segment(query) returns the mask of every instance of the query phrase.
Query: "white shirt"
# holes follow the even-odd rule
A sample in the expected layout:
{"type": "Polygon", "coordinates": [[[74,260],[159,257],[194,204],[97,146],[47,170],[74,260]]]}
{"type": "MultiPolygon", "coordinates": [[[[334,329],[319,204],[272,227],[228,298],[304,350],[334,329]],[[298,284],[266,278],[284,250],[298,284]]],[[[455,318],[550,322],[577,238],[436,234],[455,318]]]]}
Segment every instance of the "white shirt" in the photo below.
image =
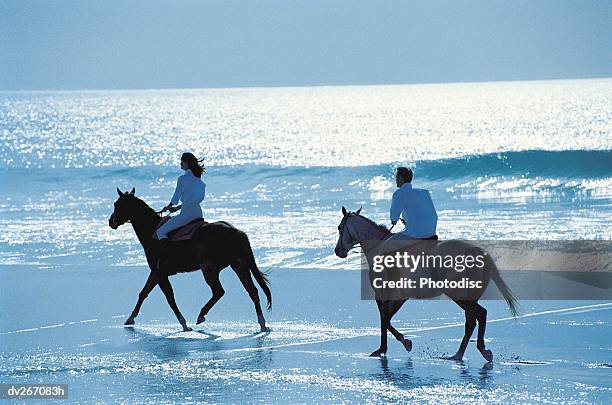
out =
{"type": "Polygon", "coordinates": [[[423,238],[430,237],[436,234],[437,219],[437,215],[429,190],[413,188],[411,183],[404,183],[399,189],[394,192],[392,199],[390,211],[390,218],[392,222],[398,221],[401,214],[406,223],[406,227],[401,233],[414,238],[423,238]]]}
{"type": "Polygon", "coordinates": [[[206,185],[202,180],[194,175],[191,169],[187,169],[183,175],[178,178],[176,188],[171,200],[172,204],[174,205],[178,204],[179,199],[182,201],[183,205],[199,204],[204,200],[206,185]]]}

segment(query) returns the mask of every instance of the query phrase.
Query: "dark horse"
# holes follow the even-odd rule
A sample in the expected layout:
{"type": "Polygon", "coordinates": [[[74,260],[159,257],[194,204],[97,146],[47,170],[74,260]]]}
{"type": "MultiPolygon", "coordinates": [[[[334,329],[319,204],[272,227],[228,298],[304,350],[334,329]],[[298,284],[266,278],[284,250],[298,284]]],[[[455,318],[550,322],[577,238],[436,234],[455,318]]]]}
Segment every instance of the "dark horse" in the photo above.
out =
{"type": "Polygon", "coordinates": [[[172,271],[158,271],[156,265],[160,256],[160,243],[152,237],[161,219],[158,213],[135,195],[135,189],[124,193],[117,188],[119,197],[114,204],[114,210],[109,219],[109,226],[114,230],[124,223],[130,222],[145,252],[148,264],[151,271],[145,285],[139,295],[137,303],[124,325],[133,325],[135,319],[138,315],[143,302],[156,285],[160,287],[184,331],[192,330],[188,326],[175,301],[172,287],[169,281],[169,276],[179,273],[201,270],[207,283],[212,291],[212,297],[202,308],[197,319],[197,324],[204,322],[209,311],[224,294],[219,278],[220,271],[228,266],[232,267],[247,291],[255,306],[258,321],[262,331],[267,331],[257,289],[251,277],[251,273],[267,297],[268,309],[270,309],[272,299],[266,274],[258,269],[248,237],[245,233],[225,221],[210,223],[196,230],[190,240],[172,243],[173,257],[180,257],[172,271]]]}
{"type": "MultiPolygon", "coordinates": [[[[379,356],[385,355],[387,348],[387,331],[391,332],[396,339],[401,342],[409,352],[413,343],[391,325],[391,320],[408,298],[430,298],[445,294],[460,306],[465,312],[465,332],[459,348],[456,354],[447,359],[462,360],[463,356],[476,325],[478,322],[477,348],[485,359],[490,362],[493,358],[492,352],[486,348],[484,339],[487,313],[486,309],[479,304],[478,300],[486,288],[490,279],[494,281],[506,301],[513,316],[517,316],[517,304],[516,299],[511,291],[502,279],[496,265],[488,254],[481,249],[463,241],[454,240],[428,243],[427,253],[444,257],[448,255],[454,256],[468,252],[476,252],[484,257],[484,267],[478,271],[471,271],[467,274],[463,275],[454,271],[449,272],[450,277],[463,277],[468,276],[473,280],[481,281],[483,287],[466,298],[465,290],[461,291],[446,289],[433,289],[417,288],[409,291],[409,295],[386,300],[380,299],[376,300],[380,315],[381,331],[381,340],[380,347],[370,355],[379,356]]],[[[346,258],[348,253],[355,245],[360,244],[368,260],[370,281],[372,281],[374,274],[372,270],[373,255],[378,253],[377,247],[392,234],[385,226],[377,224],[360,214],[361,208],[356,212],[349,212],[342,206],[343,217],[338,227],[339,237],[335,250],[337,257],[346,258]]],[[[424,269],[418,269],[415,274],[419,274],[424,269]]]]}

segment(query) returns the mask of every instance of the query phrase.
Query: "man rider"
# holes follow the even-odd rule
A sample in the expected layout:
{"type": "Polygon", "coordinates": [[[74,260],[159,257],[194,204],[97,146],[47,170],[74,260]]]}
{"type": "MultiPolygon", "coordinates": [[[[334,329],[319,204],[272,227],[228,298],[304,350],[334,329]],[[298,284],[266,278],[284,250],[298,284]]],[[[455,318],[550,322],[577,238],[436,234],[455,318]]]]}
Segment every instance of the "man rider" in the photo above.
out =
{"type": "Polygon", "coordinates": [[[393,235],[389,240],[427,239],[433,237],[436,233],[437,220],[438,218],[429,190],[416,188],[413,188],[412,183],[413,173],[411,169],[404,167],[398,167],[396,173],[396,183],[398,188],[393,195],[390,210],[390,220],[394,226],[399,219],[401,214],[406,227],[400,232],[393,235]]]}

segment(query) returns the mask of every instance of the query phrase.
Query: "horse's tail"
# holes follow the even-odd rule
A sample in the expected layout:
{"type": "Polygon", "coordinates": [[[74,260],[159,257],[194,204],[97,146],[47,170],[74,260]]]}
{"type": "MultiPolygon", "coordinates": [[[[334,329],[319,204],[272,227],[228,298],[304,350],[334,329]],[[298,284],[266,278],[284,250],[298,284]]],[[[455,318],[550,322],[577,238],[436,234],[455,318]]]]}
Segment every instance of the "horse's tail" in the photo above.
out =
{"type": "Polygon", "coordinates": [[[269,287],[268,274],[260,270],[257,265],[255,259],[251,246],[250,242],[247,235],[243,233],[244,252],[246,256],[246,259],[253,276],[263,291],[267,299],[267,307],[269,311],[272,306],[272,297],[271,292],[269,287]]]}
{"type": "Polygon", "coordinates": [[[508,306],[513,317],[516,318],[519,314],[520,306],[516,297],[512,291],[501,277],[500,273],[495,263],[490,255],[486,254],[486,269],[491,276],[497,287],[501,293],[508,306]]]}

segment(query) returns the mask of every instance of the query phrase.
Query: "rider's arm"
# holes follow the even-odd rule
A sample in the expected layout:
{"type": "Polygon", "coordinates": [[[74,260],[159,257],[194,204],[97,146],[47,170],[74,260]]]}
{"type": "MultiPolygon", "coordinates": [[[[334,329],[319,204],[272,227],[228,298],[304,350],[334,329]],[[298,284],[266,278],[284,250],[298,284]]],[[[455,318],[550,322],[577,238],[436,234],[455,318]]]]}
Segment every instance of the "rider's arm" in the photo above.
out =
{"type": "Polygon", "coordinates": [[[177,205],[173,207],[170,207],[168,210],[171,212],[175,212],[181,209],[182,207],[182,203],[181,205],[177,205]]]}
{"type": "Polygon", "coordinates": [[[184,185],[183,184],[182,177],[178,177],[177,183],[175,191],[173,195],[169,204],[169,206],[175,205],[178,204],[180,198],[183,192],[184,185]]]}
{"type": "Polygon", "coordinates": [[[404,205],[401,190],[399,189],[394,192],[391,203],[390,212],[390,220],[394,225],[400,218],[401,213],[404,205]]]}
{"type": "Polygon", "coordinates": [[[164,211],[169,211],[173,212],[177,210],[171,210],[172,206],[178,204],[179,199],[181,196],[183,192],[183,182],[181,181],[181,177],[179,177],[177,181],[176,187],[173,195],[170,202],[161,210],[164,211]]]}
{"type": "Polygon", "coordinates": [[[430,205],[432,213],[432,217],[434,217],[437,221],[438,217],[435,206],[431,197],[431,194],[428,190],[425,196],[425,201],[426,201],[428,205],[430,205]]]}

